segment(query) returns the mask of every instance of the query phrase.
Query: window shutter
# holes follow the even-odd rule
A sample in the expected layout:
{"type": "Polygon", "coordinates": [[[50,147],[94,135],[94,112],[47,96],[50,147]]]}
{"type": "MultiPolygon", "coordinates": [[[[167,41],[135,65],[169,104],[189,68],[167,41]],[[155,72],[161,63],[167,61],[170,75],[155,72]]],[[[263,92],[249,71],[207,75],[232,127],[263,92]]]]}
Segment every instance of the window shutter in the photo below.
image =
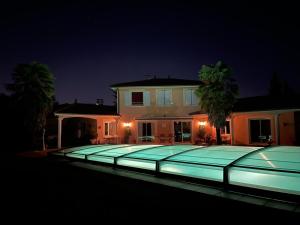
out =
{"type": "Polygon", "coordinates": [[[151,123],[151,136],[155,136],[155,126],[154,128],[155,124],[156,123],[151,123]]]}
{"type": "Polygon", "coordinates": [[[172,102],[172,93],[171,89],[167,89],[169,90],[163,90],[165,91],[164,95],[165,94],[164,98],[165,96],[165,102],[164,100],[165,105],[170,105],[172,102]]]}
{"type": "Polygon", "coordinates": [[[124,92],[125,101],[125,105],[127,106],[131,106],[132,105],[131,92],[127,91],[124,92]]]}
{"type": "Polygon", "coordinates": [[[184,105],[191,105],[192,100],[191,96],[192,98],[191,94],[191,90],[189,89],[184,89],[184,105]]]}
{"type": "Polygon", "coordinates": [[[199,99],[197,95],[196,94],[196,90],[192,90],[192,105],[198,105],[199,103],[199,99]]]}
{"type": "Polygon", "coordinates": [[[143,123],[142,122],[138,122],[138,136],[141,137],[144,135],[142,133],[143,129],[142,131],[143,126],[143,123]]]}
{"type": "Polygon", "coordinates": [[[143,95],[144,106],[150,106],[150,95],[149,91],[145,91],[144,90],[143,95]]]}
{"type": "Polygon", "coordinates": [[[109,125],[109,135],[115,135],[116,133],[116,123],[114,122],[110,122],[109,125]]]}
{"type": "Polygon", "coordinates": [[[157,105],[163,105],[164,103],[164,94],[163,90],[157,90],[157,94],[156,99],[157,101],[157,105]]]}

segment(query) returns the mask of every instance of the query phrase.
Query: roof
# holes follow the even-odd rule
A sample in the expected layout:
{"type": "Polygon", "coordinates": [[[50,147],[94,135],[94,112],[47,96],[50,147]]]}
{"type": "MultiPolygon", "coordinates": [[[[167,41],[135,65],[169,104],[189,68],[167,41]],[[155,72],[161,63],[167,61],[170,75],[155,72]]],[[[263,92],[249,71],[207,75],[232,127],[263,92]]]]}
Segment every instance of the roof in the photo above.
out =
{"type": "MultiPolygon", "coordinates": [[[[233,108],[233,112],[244,112],[263,111],[279,110],[292,109],[300,109],[300,98],[297,96],[282,97],[264,96],[254,96],[256,97],[252,97],[242,98],[238,99],[233,108]]],[[[190,113],[190,115],[205,114],[205,112],[200,110],[190,113]]]]}
{"type": "Polygon", "coordinates": [[[233,111],[234,112],[239,112],[258,111],[281,110],[288,109],[300,109],[300,102],[299,97],[295,96],[286,97],[260,96],[256,96],[254,97],[250,97],[238,99],[234,106],[233,111]]]}
{"type": "Polygon", "coordinates": [[[118,115],[116,106],[104,105],[89,104],[79,103],[75,103],[73,104],[68,104],[64,107],[56,111],[55,113],[64,114],[76,114],[95,115],[118,115]]]}
{"type": "Polygon", "coordinates": [[[111,85],[112,88],[120,87],[124,87],[143,86],[189,86],[200,85],[202,81],[198,80],[188,80],[184,79],[166,78],[153,78],[151,79],[141,80],[137,81],[121,83],[119,83],[111,85]]]}

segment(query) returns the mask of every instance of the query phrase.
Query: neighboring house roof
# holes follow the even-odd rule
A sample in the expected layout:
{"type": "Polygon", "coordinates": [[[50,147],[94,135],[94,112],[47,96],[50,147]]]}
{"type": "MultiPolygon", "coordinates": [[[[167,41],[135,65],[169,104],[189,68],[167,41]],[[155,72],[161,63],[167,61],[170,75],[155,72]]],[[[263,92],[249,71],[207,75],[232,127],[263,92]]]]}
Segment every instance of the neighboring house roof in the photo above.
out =
{"type": "MultiPolygon", "coordinates": [[[[283,97],[261,96],[254,96],[256,97],[252,97],[242,98],[238,99],[234,106],[233,111],[234,112],[243,112],[262,111],[280,110],[291,109],[300,109],[300,98],[297,96],[283,97]]],[[[190,113],[190,115],[205,114],[205,112],[200,110],[190,113]]]]}
{"type": "Polygon", "coordinates": [[[184,79],[166,78],[153,78],[151,79],[141,80],[137,81],[121,83],[119,83],[111,85],[112,88],[122,87],[126,87],[145,86],[189,86],[200,85],[202,81],[198,80],[188,80],[184,79]]]}
{"type": "Polygon", "coordinates": [[[68,104],[64,107],[63,108],[56,111],[55,113],[60,114],[75,114],[94,115],[118,115],[117,113],[117,109],[115,106],[105,105],[88,104],[80,103],[76,103],[72,104],[68,104]]]}

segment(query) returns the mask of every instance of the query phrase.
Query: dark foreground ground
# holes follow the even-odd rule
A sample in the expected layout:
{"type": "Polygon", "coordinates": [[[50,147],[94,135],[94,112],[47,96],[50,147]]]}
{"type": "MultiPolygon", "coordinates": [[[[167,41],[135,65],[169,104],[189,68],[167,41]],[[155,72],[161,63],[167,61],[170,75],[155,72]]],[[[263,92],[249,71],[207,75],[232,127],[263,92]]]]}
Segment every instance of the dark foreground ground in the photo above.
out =
{"type": "Polygon", "coordinates": [[[40,224],[66,222],[68,224],[81,221],[85,224],[109,224],[130,222],[136,224],[148,224],[149,222],[159,224],[163,221],[167,224],[174,222],[185,224],[192,222],[199,224],[229,223],[234,224],[246,224],[250,223],[261,224],[300,224],[300,215],[279,210],[265,208],[239,202],[206,196],[194,192],[186,191],[159,185],[101,173],[70,166],[66,164],[50,161],[46,158],[36,159],[11,158],[2,160],[1,169],[1,220],[6,221],[7,217],[10,221],[2,224],[11,224],[16,221],[27,222],[36,222],[40,224]]]}

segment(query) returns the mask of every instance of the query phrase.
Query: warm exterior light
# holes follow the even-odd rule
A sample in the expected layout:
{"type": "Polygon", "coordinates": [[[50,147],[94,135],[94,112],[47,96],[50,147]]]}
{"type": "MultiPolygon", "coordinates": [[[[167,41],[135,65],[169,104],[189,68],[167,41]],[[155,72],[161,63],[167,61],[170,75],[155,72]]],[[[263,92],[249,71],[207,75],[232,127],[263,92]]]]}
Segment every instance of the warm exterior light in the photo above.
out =
{"type": "Polygon", "coordinates": [[[131,123],[123,123],[123,126],[126,127],[131,127],[131,123]]]}
{"type": "Polygon", "coordinates": [[[198,125],[199,123],[199,126],[206,126],[206,121],[199,121],[198,125]]]}

